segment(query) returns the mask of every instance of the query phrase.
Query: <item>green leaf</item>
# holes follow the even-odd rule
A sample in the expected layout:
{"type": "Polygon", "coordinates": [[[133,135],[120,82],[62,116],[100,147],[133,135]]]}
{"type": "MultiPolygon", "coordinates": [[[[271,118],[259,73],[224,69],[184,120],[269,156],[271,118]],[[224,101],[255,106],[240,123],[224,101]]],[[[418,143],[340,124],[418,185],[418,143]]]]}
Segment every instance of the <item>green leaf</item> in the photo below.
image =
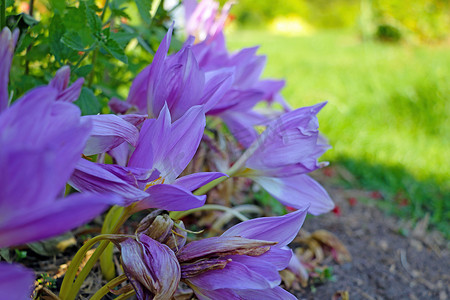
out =
{"type": "Polygon", "coordinates": [[[136,0],[136,4],[140,15],[142,19],[145,23],[150,24],[151,22],[151,18],[150,11],[152,7],[152,0],[136,0]]]}
{"type": "Polygon", "coordinates": [[[49,0],[49,3],[51,7],[56,14],[58,14],[62,13],[66,6],[66,1],[60,0],[49,0]]]}
{"type": "Polygon", "coordinates": [[[66,31],[61,18],[59,15],[54,15],[54,16],[49,27],[49,39],[50,49],[51,53],[55,56],[56,60],[60,62],[64,58],[68,55],[70,48],[61,43],[61,39],[66,31]]]}
{"type": "Polygon", "coordinates": [[[93,31],[94,35],[100,35],[100,34],[102,30],[102,22],[100,18],[96,13],[94,9],[93,9],[89,6],[85,4],[85,8],[88,25],[91,29],[93,31]]]}
{"type": "Polygon", "coordinates": [[[93,65],[92,64],[88,64],[80,67],[73,72],[80,77],[85,77],[92,71],[93,67],[93,65]]]}
{"type": "Polygon", "coordinates": [[[63,43],[70,48],[77,51],[85,51],[90,50],[83,45],[81,38],[77,32],[73,31],[70,31],[65,33],[61,39],[62,44],[63,43]]]}
{"type": "Polygon", "coordinates": [[[81,91],[79,99],[73,103],[75,104],[81,109],[82,115],[94,115],[99,113],[101,109],[101,107],[98,99],[95,95],[92,90],[86,87],[83,87],[81,91]]]}
{"type": "Polygon", "coordinates": [[[110,38],[107,42],[102,44],[104,49],[109,53],[115,58],[127,64],[128,63],[128,59],[124,52],[124,49],[120,47],[120,46],[115,40],[111,39],[110,38]]]}

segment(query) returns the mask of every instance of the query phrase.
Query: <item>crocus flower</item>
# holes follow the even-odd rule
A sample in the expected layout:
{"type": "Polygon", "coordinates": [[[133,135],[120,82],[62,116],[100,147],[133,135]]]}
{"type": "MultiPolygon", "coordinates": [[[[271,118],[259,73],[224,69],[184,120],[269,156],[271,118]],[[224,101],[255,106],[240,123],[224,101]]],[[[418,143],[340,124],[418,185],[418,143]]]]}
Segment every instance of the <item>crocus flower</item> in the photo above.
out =
{"type": "Polygon", "coordinates": [[[222,30],[228,17],[229,12],[234,1],[227,1],[219,12],[219,2],[211,0],[202,0],[198,3],[197,0],[188,0],[183,2],[183,5],[185,9],[185,29],[188,36],[191,35],[200,41],[211,39],[222,30]]]}
{"type": "Polygon", "coordinates": [[[70,66],[63,66],[56,72],[55,76],[48,85],[54,88],[59,92],[56,100],[60,101],[73,102],[77,100],[80,94],[82,86],[84,82],[84,78],[80,78],[75,81],[71,86],[69,86],[70,74],[70,66]]]}
{"type": "Polygon", "coordinates": [[[138,240],[128,239],[120,244],[122,256],[122,265],[126,274],[134,288],[138,299],[170,299],[175,292],[181,277],[181,272],[179,263],[174,252],[166,245],[160,243],[150,238],[143,233],[138,240]]]}
{"type": "Polygon", "coordinates": [[[281,281],[278,271],[287,267],[291,257],[292,251],[281,249],[294,239],[303,223],[306,215],[306,208],[280,217],[273,217],[259,218],[243,222],[234,226],[225,232],[219,237],[209,238],[189,243],[176,254],[181,266],[182,279],[192,288],[199,299],[256,299],[260,297],[267,299],[296,299],[293,295],[279,287],[281,281]]]}
{"type": "Polygon", "coordinates": [[[33,288],[33,284],[35,276],[33,271],[26,268],[20,265],[16,264],[11,264],[2,262],[0,265],[0,299],[20,300],[29,299],[33,288]]]}
{"type": "Polygon", "coordinates": [[[173,121],[175,121],[187,112],[189,108],[198,105],[204,105],[204,110],[207,111],[216,104],[229,88],[233,80],[233,73],[231,69],[227,68],[213,72],[205,72],[200,69],[191,49],[193,40],[191,39],[185,44],[181,50],[171,56],[167,56],[172,34],[173,26],[172,25],[160,45],[151,64],[139,73],[133,82],[126,103],[116,99],[112,99],[110,106],[115,112],[124,113],[128,111],[133,107],[140,113],[147,114],[151,118],[156,118],[160,113],[163,106],[167,103],[173,121]]]}
{"type": "Polygon", "coordinates": [[[62,102],[55,102],[58,92],[55,88],[43,87],[32,90],[16,101],[14,105],[0,114],[0,167],[2,171],[0,175],[0,248],[12,246],[43,239],[59,234],[83,224],[101,213],[111,204],[118,204],[119,200],[116,196],[87,193],[77,194],[62,198],[65,185],[79,159],[91,129],[91,124],[80,120],[80,110],[73,104],[62,102]]]}
{"type": "Polygon", "coordinates": [[[126,206],[134,203],[136,211],[148,208],[159,208],[169,210],[185,210],[202,206],[206,199],[206,195],[199,196],[192,194],[195,189],[219,177],[226,176],[225,174],[216,172],[208,172],[192,174],[179,178],[178,177],[192,159],[200,142],[205,125],[205,118],[202,106],[195,106],[191,108],[180,118],[172,123],[169,109],[166,104],[162,109],[157,119],[147,119],[143,122],[135,148],[126,166],[100,164],[84,160],[80,160],[69,182],[75,188],[82,191],[95,191],[99,192],[106,191],[117,193],[128,200],[126,206]]]}
{"type": "Polygon", "coordinates": [[[319,163],[318,159],[329,147],[320,135],[318,129],[318,121],[316,115],[326,103],[321,103],[313,106],[301,108],[284,114],[279,118],[271,123],[254,144],[248,149],[244,159],[248,158],[245,162],[245,166],[238,172],[242,176],[250,178],[259,184],[282,203],[291,207],[299,209],[310,202],[309,212],[315,215],[330,211],[334,206],[333,202],[322,186],[306,174],[326,165],[326,163],[319,163]]]}
{"type": "Polygon", "coordinates": [[[6,27],[0,32],[0,58],[1,56],[0,65],[0,113],[8,107],[9,98],[8,95],[8,90],[9,74],[11,66],[12,60],[13,55],[16,43],[19,35],[19,31],[15,30],[11,35],[11,31],[6,27]]]}

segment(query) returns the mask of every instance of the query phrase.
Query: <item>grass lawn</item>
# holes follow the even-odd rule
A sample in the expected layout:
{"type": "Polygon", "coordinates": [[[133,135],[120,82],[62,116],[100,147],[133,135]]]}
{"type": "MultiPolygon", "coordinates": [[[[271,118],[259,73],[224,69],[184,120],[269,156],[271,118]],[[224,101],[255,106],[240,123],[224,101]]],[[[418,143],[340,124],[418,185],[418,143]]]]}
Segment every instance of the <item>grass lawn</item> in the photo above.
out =
{"type": "Polygon", "coordinates": [[[309,105],[326,100],[328,104],[319,115],[321,131],[327,136],[333,148],[325,154],[324,159],[344,166],[358,178],[358,184],[366,188],[380,191],[386,200],[380,203],[391,212],[415,220],[421,219],[429,211],[432,224],[448,234],[450,230],[450,184],[450,46],[436,46],[432,47],[375,43],[362,43],[355,34],[337,31],[319,32],[310,36],[290,37],[276,35],[261,31],[237,31],[228,33],[228,45],[232,50],[261,44],[259,53],[267,55],[268,59],[265,77],[285,78],[288,82],[283,94],[290,104],[295,107],[309,105]]]}

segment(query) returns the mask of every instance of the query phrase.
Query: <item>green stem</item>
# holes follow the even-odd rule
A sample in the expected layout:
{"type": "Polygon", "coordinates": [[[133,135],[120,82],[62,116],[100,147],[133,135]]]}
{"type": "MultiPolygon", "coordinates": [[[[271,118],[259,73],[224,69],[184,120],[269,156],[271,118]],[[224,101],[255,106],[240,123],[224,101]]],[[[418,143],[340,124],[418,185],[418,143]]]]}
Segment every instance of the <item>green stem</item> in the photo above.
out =
{"type": "Polygon", "coordinates": [[[103,23],[105,15],[107,7],[108,7],[109,1],[110,0],[106,0],[105,3],[104,7],[103,8],[102,13],[100,17],[100,18],[103,23]]]}
{"type": "MultiPolygon", "coordinates": [[[[60,296],[62,300],[74,300],[82,284],[86,278],[100,256],[106,248],[109,241],[102,241],[96,249],[74,282],[75,275],[82,258],[85,256],[80,254],[81,257],[76,262],[76,264],[72,261],[67,272],[62,284],[60,292],[60,296]]],[[[116,233],[126,220],[132,215],[133,204],[124,210],[121,216],[115,225],[110,227],[112,227],[111,234],[109,235],[99,235],[102,236],[115,236],[114,233],[116,233]]],[[[75,256],[76,258],[81,249],[80,249],[75,256]]],[[[94,239],[99,237],[95,237],[94,239]]]]}
{"type": "MultiPolygon", "coordinates": [[[[92,248],[97,242],[109,239],[113,235],[105,234],[104,235],[100,235],[93,238],[89,240],[78,250],[70,264],[68,269],[64,277],[61,288],[59,296],[61,299],[65,299],[69,297],[70,286],[73,282],[79,267],[88,250],[92,248]]],[[[107,244],[107,242],[104,243],[107,244]]]]}
{"type": "Polygon", "coordinates": [[[127,299],[132,296],[135,295],[135,291],[133,288],[133,290],[128,292],[121,295],[114,299],[117,300],[123,300],[127,299]]]}
{"type": "Polygon", "coordinates": [[[1,1],[0,12],[0,30],[4,28],[6,25],[6,1],[8,0],[0,0],[1,1]]]}
{"type": "MultiPolygon", "coordinates": [[[[114,246],[113,244],[109,244],[102,254],[100,258],[100,265],[102,274],[104,278],[108,280],[112,280],[116,275],[115,269],[113,261],[113,254],[114,246]]],[[[109,211],[106,216],[103,224],[101,233],[104,234],[110,232],[112,225],[118,222],[125,208],[118,206],[113,206],[109,211]]]]}
{"type": "Polygon", "coordinates": [[[117,286],[121,283],[127,280],[127,276],[123,274],[115,278],[108,282],[108,283],[98,290],[96,292],[90,299],[91,300],[101,300],[103,296],[104,296],[109,293],[109,291],[113,288],[117,286]]]}
{"type": "Polygon", "coordinates": [[[242,221],[246,221],[249,219],[248,218],[239,212],[231,208],[225,206],[213,204],[206,204],[201,207],[200,207],[185,211],[173,212],[170,213],[170,217],[175,220],[177,220],[184,217],[188,215],[199,211],[218,210],[224,211],[234,215],[236,217],[242,221]]]}
{"type": "Polygon", "coordinates": [[[216,179],[203,186],[199,188],[195,191],[192,193],[195,195],[203,195],[207,193],[210,190],[222,182],[228,179],[230,177],[224,176],[221,177],[216,179]]]}

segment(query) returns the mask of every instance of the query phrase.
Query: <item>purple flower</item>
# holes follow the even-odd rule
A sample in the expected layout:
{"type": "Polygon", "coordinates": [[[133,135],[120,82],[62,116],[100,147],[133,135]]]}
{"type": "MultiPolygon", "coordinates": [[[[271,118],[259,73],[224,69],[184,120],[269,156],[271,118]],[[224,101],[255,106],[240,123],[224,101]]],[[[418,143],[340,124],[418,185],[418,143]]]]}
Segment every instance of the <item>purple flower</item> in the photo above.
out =
{"type": "Polygon", "coordinates": [[[70,79],[70,66],[62,66],[56,73],[54,78],[50,82],[49,86],[54,88],[58,91],[58,95],[56,100],[61,101],[69,102],[73,102],[77,100],[80,94],[82,86],[84,82],[84,78],[80,78],[75,81],[69,88],[68,84],[70,79]]]}
{"type": "Polygon", "coordinates": [[[278,271],[287,267],[293,251],[281,249],[294,239],[303,223],[307,209],[294,212],[285,216],[261,218],[246,221],[232,227],[219,237],[212,238],[191,242],[181,249],[177,254],[181,267],[182,279],[192,288],[199,299],[255,299],[260,296],[266,299],[296,299],[295,297],[278,286],[281,281],[278,271]]]}
{"type": "Polygon", "coordinates": [[[8,247],[47,238],[59,234],[83,224],[101,213],[111,204],[118,204],[118,198],[110,195],[103,195],[87,193],[77,194],[62,198],[65,185],[79,159],[91,129],[91,123],[81,121],[79,109],[73,104],[55,101],[58,95],[58,90],[48,87],[41,87],[28,92],[11,107],[0,114],[0,167],[2,171],[0,175],[0,247],[8,247]]]}
{"type": "Polygon", "coordinates": [[[212,0],[203,0],[198,3],[196,0],[189,0],[183,2],[185,10],[185,20],[186,22],[185,29],[188,36],[190,35],[194,36],[201,41],[214,38],[215,35],[221,32],[228,17],[229,12],[233,3],[232,1],[226,2],[219,14],[219,3],[212,0]]]}
{"type": "Polygon", "coordinates": [[[124,113],[135,107],[139,113],[145,114],[146,113],[152,118],[156,118],[165,104],[167,103],[173,121],[175,121],[185,114],[192,107],[198,105],[204,105],[205,112],[215,105],[229,88],[233,80],[233,74],[232,70],[228,69],[212,72],[205,72],[200,69],[191,49],[192,39],[185,43],[182,49],[171,56],[167,56],[172,34],[173,26],[172,26],[161,43],[155,55],[152,63],[138,74],[131,86],[129,95],[126,102],[120,102],[120,100],[114,99],[110,102],[110,107],[117,112],[124,113]]]}
{"type": "Polygon", "coordinates": [[[131,239],[126,240],[120,244],[122,259],[122,265],[126,274],[134,288],[138,299],[171,299],[177,288],[181,275],[180,267],[175,254],[167,245],[160,243],[141,233],[139,240],[131,239]]]}
{"type": "Polygon", "coordinates": [[[15,45],[17,41],[20,32],[16,29],[12,35],[11,32],[6,26],[0,33],[0,84],[0,113],[7,108],[9,101],[8,90],[9,74],[11,66],[15,45]]]}
{"type": "MultiPolygon", "coordinates": [[[[185,210],[202,206],[206,199],[206,195],[198,196],[191,194],[195,189],[215,179],[227,175],[217,172],[192,174],[179,178],[178,177],[192,159],[199,145],[205,125],[205,118],[202,106],[195,106],[191,108],[173,124],[167,104],[162,109],[157,119],[147,119],[143,122],[135,148],[128,161],[126,166],[100,164],[84,160],[78,162],[76,169],[69,182],[76,189],[84,191],[108,191],[116,193],[127,199],[126,205],[138,202],[135,206],[136,211],[148,208],[159,208],[169,210],[185,210]]],[[[103,148],[107,147],[108,143],[104,143],[103,148]]]]}
{"type": "Polygon", "coordinates": [[[325,163],[319,163],[318,159],[329,147],[320,135],[318,129],[318,121],[316,115],[326,103],[322,103],[309,107],[300,108],[284,114],[279,118],[271,123],[254,144],[247,150],[245,166],[236,175],[251,178],[262,186],[283,204],[296,208],[303,208],[307,203],[311,204],[309,212],[313,214],[321,214],[332,209],[334,205],[326,191],[315,181],[305,174],[320,168],[325,163]]]}
{"type": "Polygon", "coordinates": [[[3,299],[17,300],[30,299],[30,296],[33,289],[33,285],[35,277],[34,272],[31,270],[27,269],[20,265],[16,264],[10,264],[2,262],[0,265],[0,298],[3,299]]]}

